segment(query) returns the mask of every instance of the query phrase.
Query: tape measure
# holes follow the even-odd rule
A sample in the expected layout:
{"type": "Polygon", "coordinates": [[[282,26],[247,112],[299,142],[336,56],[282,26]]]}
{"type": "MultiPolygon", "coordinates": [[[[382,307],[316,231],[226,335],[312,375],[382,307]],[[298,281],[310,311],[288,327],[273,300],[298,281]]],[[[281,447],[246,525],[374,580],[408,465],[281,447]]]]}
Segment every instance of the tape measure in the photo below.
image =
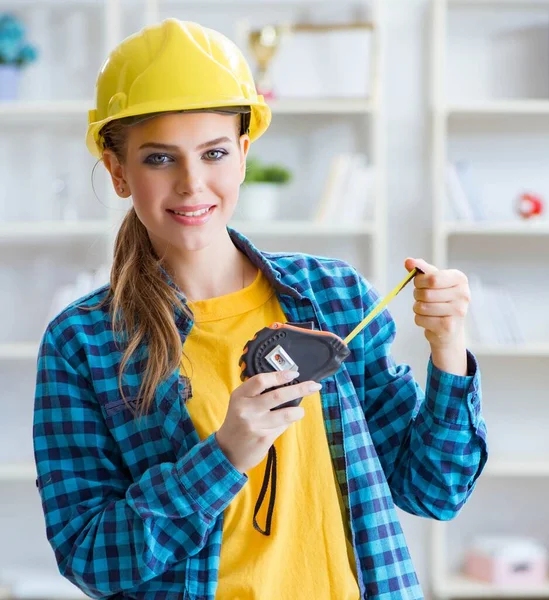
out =
{"type": "MultiPolygon", "coordinates": [[[[245,346],[239,362],[242,381],[260,373],[291,369],[299,371],[300,377],[286,383],[270,388],[263,393],[282,387],[296,384],[302,381],[320,381],[338,371],[342,363],[350,354],[348,344],[371,320],[377,316],[417,273],[424,273],[416,268],[409,272],[402,282],[375,306],[344,340],[334,333],[309,329],[312,324],[297,324],[276,322],[260,330],[245,346]]],[[[253,527],[263,535],[270,536],[276,494],[277,468],[276,450],[273,443],[269,449],[264,478],[254,510],[253,527]],[[261,507],[271,478],[272,478],[271,494],[267,513],[265,529],[261,528],[257,521],[257,515],[261,507]]],[[[276,410],[301,404],[303,397],[280,404],[270,410],[276,410]]]]}
{"type": "MultiPolygon", "coordinates": [[[[239,363],[242,381],[260,373],[286,370],[290,369],[299,371],[299,378],[271,388],[265,392],[306,381],[320,381],[337,372],[342,362],[350,355],[349,342],[388,305],[391,300],[419,273],[424,273],[416,267],[386,296],[379,302],[344,340],[332,332],[312,330],[305,324],[287,323],[276,322],[260,330],[245,346],[239,363]]],[[[270,410],[276,410],[291,406],[298,406],[303,399],[299,398],[282,404],[270,410]]]]}

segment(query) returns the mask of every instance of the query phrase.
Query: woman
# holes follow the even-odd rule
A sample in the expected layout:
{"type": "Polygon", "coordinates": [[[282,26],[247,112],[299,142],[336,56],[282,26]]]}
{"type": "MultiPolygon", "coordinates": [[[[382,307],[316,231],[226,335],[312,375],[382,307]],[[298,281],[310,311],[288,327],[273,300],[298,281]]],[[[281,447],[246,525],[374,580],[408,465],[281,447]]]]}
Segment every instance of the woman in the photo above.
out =
{"type": "Polygon", "coordinates": [[[351,354],[338,371],[319,385],[277,372],[257,375],[241,383],[239,361],[245,343],[271,322],[282,320],[346,336],[378,299],[377,291],[345,261],[300,254],[265,253],[227,225],[236,205],[250,143],[264,133],[270,123],[270,110],[255,90],[250,70],[239,50],[224,36],[193,23],[169,19],[127,38],[110,54],[97,79],[97,107],[91,111],[87,142],[90,151],[104,162],[118,195],[134,201],[117,237],[110,283],[69,306],[48,325],[40,350],[36,391],[34,441],[39,486],[49,539],[62,574],[92,598],[181,599],[418,599],[423,597],[394,507],[435,519],[452,519],[466,502],[486,461],[485,425],[480,412],[480,378],[475,357],[465,349],[463,327],[469,296],[466,276],[457,271],[439,271],[422,260],[407,259],[405,266],[426,272],[415,277],[416,323],[424,328],[432,349],[425,395],[407,365],[396,366],[389,351],[396,325],[385,310],[350,345],[351,354]],[[266,454],[274,444],[278,459],[276,505],[262,506],[266,454]],[[303,397],[302,405],[271,411],[283,402],[303,397]]]}

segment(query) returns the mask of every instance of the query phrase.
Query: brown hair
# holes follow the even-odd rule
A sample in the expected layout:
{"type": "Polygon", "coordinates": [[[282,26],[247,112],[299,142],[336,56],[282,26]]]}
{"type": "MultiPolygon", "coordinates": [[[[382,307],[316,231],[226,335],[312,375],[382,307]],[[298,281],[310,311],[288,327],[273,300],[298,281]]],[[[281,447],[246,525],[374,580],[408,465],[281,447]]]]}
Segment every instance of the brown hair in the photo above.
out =
{"type": "MultiPolygon", "coordinates": [[[[161,266],[166,269],[161,257],[157,256],[150,241],[147,230],[132,207],[124,218],[116,237],[110,279],[110,288],[107,295],[100,304],[91,308],[99,308],[109,301],[112,316],[115,339],[123,340],[126,345],[120,367],[118,385],[122,398],[126,400],[122,387],[123,372],[133,354],[145,344],[147,351],[146,364],[139,392],[139,400],[136,404],[141,414],[148,412],[158,385],[179,367],[183,353],[180,335],[174,319],[174,307],[182,301],[177,291],[169,284],[161,270],[161,266]]],[[[101,131],[104,148],[112,150],[122,165],[126,157],[128,129],[136,124],[157,116],[159,112],[142,116],[114,120],[105,125],[101,131]]],[[[239,136],[248,132],[250,120],[249,107],[229,108],[241,114],[239,136]]],[[[192,319],[193,314],[186,305],[182,305],[183,312],[192,319]]]]}

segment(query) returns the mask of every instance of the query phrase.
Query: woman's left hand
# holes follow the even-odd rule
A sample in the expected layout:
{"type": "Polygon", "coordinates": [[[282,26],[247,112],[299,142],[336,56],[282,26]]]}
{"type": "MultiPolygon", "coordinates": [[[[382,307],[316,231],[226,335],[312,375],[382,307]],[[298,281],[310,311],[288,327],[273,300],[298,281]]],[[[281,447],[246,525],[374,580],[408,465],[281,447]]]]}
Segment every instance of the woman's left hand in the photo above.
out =
{"type": "Polygon", "coordinates": [[[451,347],[463,341],[465,320],[471,296],[467,277],[463,272],[453,269],[441,270],[421,259],[406,258],[404,267],[409,271],[416,267],[422,270],[424,274],[418,273],[414,278],[414,294],[415,302],[413,308],[415,314],[415,323],[425,329],[425,336],[433,348],[441,349],[451,347]]]}

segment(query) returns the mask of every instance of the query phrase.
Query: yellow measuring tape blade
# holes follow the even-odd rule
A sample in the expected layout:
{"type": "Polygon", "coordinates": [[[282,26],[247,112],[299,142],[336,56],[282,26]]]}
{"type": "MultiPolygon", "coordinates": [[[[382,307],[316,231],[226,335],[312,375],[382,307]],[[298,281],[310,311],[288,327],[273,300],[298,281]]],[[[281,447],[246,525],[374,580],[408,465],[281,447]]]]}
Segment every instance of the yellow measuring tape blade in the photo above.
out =
{"type": "Polygon", "coordinates": [[[396,286],[387,296],[381,300],[355,328],[343,341],[347,344],[378,314],[386,307],[389,303],[405,286],[417,273],[423,273],[420,269],[415,268],[407,274],[403,281],[396,286]]]}

